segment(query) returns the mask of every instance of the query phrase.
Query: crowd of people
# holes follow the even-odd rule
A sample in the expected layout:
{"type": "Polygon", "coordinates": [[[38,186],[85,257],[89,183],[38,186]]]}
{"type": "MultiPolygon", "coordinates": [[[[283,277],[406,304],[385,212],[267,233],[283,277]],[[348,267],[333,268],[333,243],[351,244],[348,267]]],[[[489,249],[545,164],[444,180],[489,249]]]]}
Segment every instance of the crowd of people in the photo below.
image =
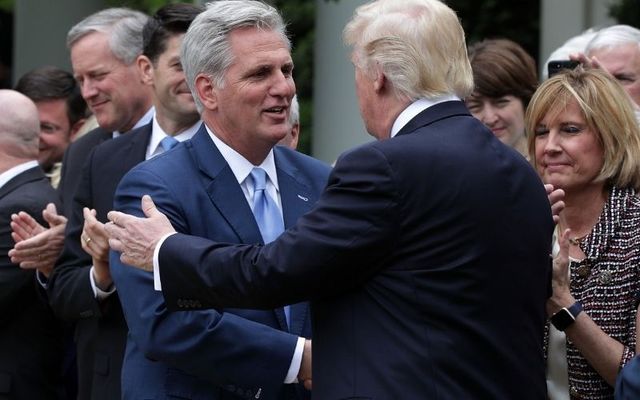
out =
{"type": "Polygon", "coordinates": [[[0,399],[273,399],[640,399],[639,313],[640,285],[640,30],[623,24],[589,31],[569,40],[553,56],[575,61],[578,66],[539,80],[535,60],[516,41],[492,37],[468,46],[457,14],[440,0],[374,0],[357,8],[342,33],[354,67],[356,92],[366,131],[376,140],[343,153],[333,167],[295,150],[300,126],[290,40],[278,9],[260,0],[217,0],[202,6],[184,3],[167,4],[151,16],[126,8],[108,8],[90,15],[69,29],[67,40],[73,72],[45,65],[23,75],[12,90],[0,90],[0,399]]]}

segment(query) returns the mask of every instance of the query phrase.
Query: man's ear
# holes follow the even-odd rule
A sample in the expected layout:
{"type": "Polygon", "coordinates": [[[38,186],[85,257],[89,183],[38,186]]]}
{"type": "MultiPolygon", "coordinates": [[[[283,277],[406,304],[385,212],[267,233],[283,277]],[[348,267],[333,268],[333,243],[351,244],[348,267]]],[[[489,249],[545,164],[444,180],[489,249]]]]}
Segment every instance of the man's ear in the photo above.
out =
{"type": "Polygon", "coordinates": [[[378,93],[382,92],[386,89],[387,81],[386,77],[383,70],[382,69],[379,64],[377,64],[375,69],[374,88],[375,92],[378,93]]]}
{"type": "Polygon", "coordinates": [[[72,141],[74,140],[79,131],[87,120],[86,118],[81,118],[80,120],[76,121],[70,129],[69,140],[72,141]]]}
{"type": "Polygon", "coordinates": [[[212,110],[217,109],[217,89],[212,82],[212,78],[202,74],[198,74],[195,79],[195,83],[194,86],[196,94],[200,100],[203,105],[205,109],[212,110]]]}
{"type": "Polygon", "coordinates": [[[152,62],[148,57],[144,55],[140,55],[136,60],[136,62],[140,75],[142,82],[146,85],[150,85],[150,86],[154,84],[153,75],[154,68],[152,62]]]}

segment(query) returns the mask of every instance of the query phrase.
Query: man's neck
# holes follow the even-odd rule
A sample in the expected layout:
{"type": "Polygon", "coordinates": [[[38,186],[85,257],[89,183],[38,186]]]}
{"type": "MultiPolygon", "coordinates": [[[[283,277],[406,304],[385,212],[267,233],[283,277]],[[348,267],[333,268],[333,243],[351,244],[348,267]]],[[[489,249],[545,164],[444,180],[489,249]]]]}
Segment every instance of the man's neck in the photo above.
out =
{"type": "Polygon", "coordinates": [[[17,157],[5,154],[0,154],[0,173],[4,173],[12,168],[24,163],[35,160],[35,158],[17,157]]]}
{"type": "Polygon", "coordinates": [[[166,134],[171,136],[175,136],[183,132],[191,127],[199,121],[199,115],[197,114],[182,115],[176,118],[170,118],[156,111],[155,117],[158,124],[166,134]]]}

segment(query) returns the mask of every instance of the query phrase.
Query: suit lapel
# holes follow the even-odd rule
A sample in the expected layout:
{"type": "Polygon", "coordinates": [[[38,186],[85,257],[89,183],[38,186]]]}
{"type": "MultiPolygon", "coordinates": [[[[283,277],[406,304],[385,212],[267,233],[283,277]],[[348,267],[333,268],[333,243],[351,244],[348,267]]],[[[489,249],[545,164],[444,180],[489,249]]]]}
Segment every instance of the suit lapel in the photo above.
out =
{"type": "Polygon", "coordinates": [[[293,226],[298,218],[310,210],[313,206],[311,199],[310,186],[304,179],[295,166],[289,161],[280,147],[276,146],[274,149],[274,153],[281,199],[285,230],[293,226]]]}
{"type": "Polygon", "coordinates": [[[262,238],[257,224],[240,186],[230,168],[208,134],[203,124],[191,140],[186,144],[202,174],[203,184],[213,204],[237,235],[241,242],[249,244],[262,243],[262,238]]]}
{"type": "Polygon", "coordinates": [[[136,132],[131,132],[126,134],[131,138],[127,146],[123,146],[123,162],[127,171],[129,170],[139,163],[145,160],[147,148],[151,138],[152,132],[152,122],[140,128],[140,130],[136,132]]]}

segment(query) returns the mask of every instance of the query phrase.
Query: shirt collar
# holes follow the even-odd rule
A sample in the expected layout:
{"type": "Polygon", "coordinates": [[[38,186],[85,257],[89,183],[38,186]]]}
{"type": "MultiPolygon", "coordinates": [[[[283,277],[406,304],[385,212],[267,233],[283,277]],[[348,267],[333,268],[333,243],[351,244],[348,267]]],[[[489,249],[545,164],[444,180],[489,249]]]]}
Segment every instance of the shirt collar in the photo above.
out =
{"type": "Polygon", "coordinates": [[[36,160],[32,160],[17,165],[7,170],[0,174],[0,188],[1,188],[12,179],[23,172],[30,169],[38,166],[38,162],[36,160]]]}
{"type": "Polygon", "coordinates": [[[261,164],[257,166],[254,165],[239,153],[221,140],[205,125],[206,129],[210,137],[231,169],[239,184],[242,184],[250,173],[253,168],[259,167],[264,169],[277,191],[279,191],[273,149],[271,149],[267,156],[261,164]]]}
{"type": "Polygon", "coordinates": [[[119,136],[132,130],[145,125],[149,123],[155,113],[155,108],[152,106],[133,127],[129,130],[125,132],[115,131],[113,131],[113,138],[115,138],[119,136]]]}
{"type": "Polygon", "coordinates": [[[390,137],[396,136],[399,131],[410,121],[417,115],[426,109],[437,104],[448,101],[460,101],[460,98],[454,95],[444,95],[429,99],[425,98],[420,98],[412,103],[400,113],[393,124],[390,137]]]}
{"type": "MultiPolygon", "coordinates": [[[[152,129],[151,138],[148,145],[146,155],[146,159],[148,159],[163,152],[161,149],[160,142],[167,136],[169,136],[158,123],[156,118],[152,118],[152,129]]],[[[180,142],[187,140],[194,136],[197,131],[200,127],[201,121],[197,121],[194,125],[183,131],[179,134],[173,137],[180,142]]]]}

